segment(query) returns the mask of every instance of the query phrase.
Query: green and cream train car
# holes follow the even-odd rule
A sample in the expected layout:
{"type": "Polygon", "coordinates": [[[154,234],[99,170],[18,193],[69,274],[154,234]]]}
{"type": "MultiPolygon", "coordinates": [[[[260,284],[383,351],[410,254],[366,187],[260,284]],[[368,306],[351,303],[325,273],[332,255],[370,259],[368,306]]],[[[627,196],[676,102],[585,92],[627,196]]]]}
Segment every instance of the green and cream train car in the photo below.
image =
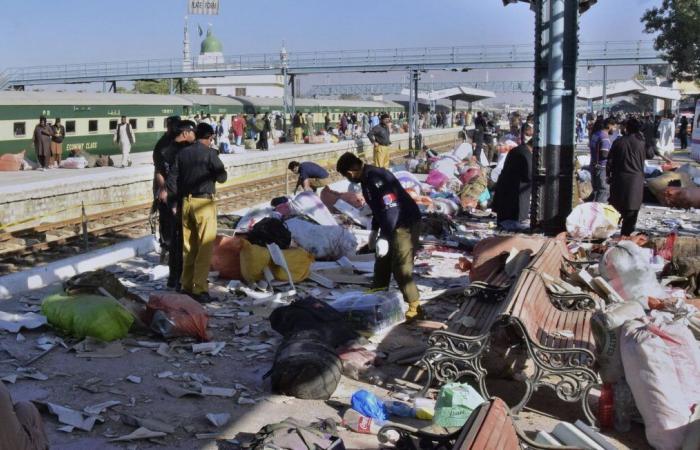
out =
{"type": "MultiPolygon", "coordinates": [[[[220,115],[275,113],[283,111],[282,98],[260,97],[229,97],[210,95],[170,95],[52,92],[2,91],[0,95],[0,153],[15,153],[27,149],[27,158],[35,159],[32,136],[40,116],[46,116],[50,124],[59,116],[66,129],[66,135],[63,147],[66,154],[73,149],[87,150],[94,154],[117,154],[119,149],[113,142],[114,131],[122,115],[126,116],[134,129],[136,142],[131,151],[149,151],[165,130],[165,120],[168,116],[177,115],[184,117],[210,114],[217,119],[220,115]]],[[[387,101],[325,100],[300,98],[295,101],[295,108],[305,114],[311,113],[317,126],[324,124],[325,113],[329,114],[332,124],[336,124],[343,112],[387,112],[395,118],[406,109],[398,103],[387,101]]]]}

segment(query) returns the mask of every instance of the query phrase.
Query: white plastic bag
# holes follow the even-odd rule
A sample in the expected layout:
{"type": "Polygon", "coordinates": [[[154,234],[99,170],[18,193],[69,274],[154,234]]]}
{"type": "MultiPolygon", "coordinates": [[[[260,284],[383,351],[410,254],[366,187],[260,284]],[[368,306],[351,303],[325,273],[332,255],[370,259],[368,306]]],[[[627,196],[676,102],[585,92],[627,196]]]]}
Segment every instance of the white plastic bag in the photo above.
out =
{"type": "Polygon", "coordinates": [[[83,169],[87,167],[88,163],[87,159],[81,156],[77,157],[69,157],[63,160],[60,165],[61,168],[74,169],[83,169]]]}
{"type": "Polygon", "coordinates": [[[697,344],[684,321],[667,322],[656,319],[647,323],[635,320],[627,322],[624,326],[621,341],[621,352],[627,381],[632,391],[635,403],[644,420],[646,436],[649,443],[657,450],[677,450],[681,447],[691,414],[691,406],[700,402],[700,356],[697,344]]]}
{"type": "Polygon", "coordinates": [[[610,205],[593,202],[590,202],[577,205],[566,219],[566,228],[568,233],[575,239],[585,239],[589,238],[598,239],[607,239],[617,230],[617,226],[621,215],[610,205]]]}
{"type": "Polygon", "coordinates": [[[357,239],[350,231],[343,227],[337,225],[327,226],[318,225],[299,218],[293,218],[285,222],[292,235],[292,238],[303,248],[314,255],[318,259],[327,259],[336,260],[344,256],[353,256],[357,247],[357,239]]]}
{"type": "Polygon", "coordinates": [[[638,301],[644,306],[648,306],[648,297],[667,298],[667,293],[657,280],[654,270],[650,263],[649,255],[645,250],[631,241],[621,241],[606,251],[599,264],[599,270],[602,276],[625,301],[638,301]]]}
{"type": "Polygon", "coordinates": [[[300,192],[294,199],[290,201],[290,208],[298,215],[303,215],[310,218],[320,225],[334,226],[338,225],[334,217],[316,194],[312,192],[300,192]]]}
{"type": "Polygon", "coordinates": [[[265,206],[265,207],[250,209],[241,219],[238,223],[236,227],[236,231],[248,231],[252,229],[255,224],[263,219],[268,217],[277,218],[281,220],[282,216],[276,212],[274,208],[270,206],[265,206]]]}

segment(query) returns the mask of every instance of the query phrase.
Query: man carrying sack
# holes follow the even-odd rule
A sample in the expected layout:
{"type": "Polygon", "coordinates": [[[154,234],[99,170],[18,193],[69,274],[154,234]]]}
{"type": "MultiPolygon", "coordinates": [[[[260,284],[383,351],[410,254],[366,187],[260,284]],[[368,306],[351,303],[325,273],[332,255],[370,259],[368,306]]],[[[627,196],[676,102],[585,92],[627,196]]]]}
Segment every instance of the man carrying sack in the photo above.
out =
{"type": "Polygon", "coordinates": [[[391,141],[390,140],[390,128],[392,120],[389,114],[384,113],[381,116],[380,124],[372,128],[367,135],[367,136],[374,147],[373,156],[373,160],[374,166],[385,169],[389,168],[390,159],[389,157],[391,141]]]}
{"type": "Polygon", "coordinates": [[[419,295],[413,276],[413,264],[415,253],[419,244],[419,225],[421,217],[419,208],[394,175],[388,170],[365,164],[355,155],[349,152],[342,155],[337,162],[337,171],[352,182],[361,184],[363,195],[373,214],[370,248],[374,247],[376,254],[372,289],[388,289],[392,274],[397,282],[404,298],[409,306],[406,316],[407,322],[423,318],[419,295]]]}
{"type": "Polygon", "coordinates": [[[213,126],[203,122],[198,124],[195,132],[196,142],[180,151],[175,159],[175,163],[167,178],[168,191],[177,198],[182,206],[181,210],[183,241],[183,270],[181,280],[182,290],[203,304],[212,300],[208,293],[208,274],[216,236],[217,220],[214,196],[216,182],[223,183],[227,178],[226,170],[215,149],[211,148],[211,143],[215,136],[213,126]]]}

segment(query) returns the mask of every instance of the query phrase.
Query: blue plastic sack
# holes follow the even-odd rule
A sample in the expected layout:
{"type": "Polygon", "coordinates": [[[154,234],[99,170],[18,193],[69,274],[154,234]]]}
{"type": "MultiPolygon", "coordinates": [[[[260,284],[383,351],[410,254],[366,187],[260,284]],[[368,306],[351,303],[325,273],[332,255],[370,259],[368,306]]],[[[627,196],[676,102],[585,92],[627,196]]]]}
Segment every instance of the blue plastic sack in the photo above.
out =
{"type": "Polygon", "coordinates": [[[367,417],[384,421],[388,418],[388,415],[384,403],[375,395],[365,390],[359,390],[352,395],[351,402],[352,409],[367,417]]]}

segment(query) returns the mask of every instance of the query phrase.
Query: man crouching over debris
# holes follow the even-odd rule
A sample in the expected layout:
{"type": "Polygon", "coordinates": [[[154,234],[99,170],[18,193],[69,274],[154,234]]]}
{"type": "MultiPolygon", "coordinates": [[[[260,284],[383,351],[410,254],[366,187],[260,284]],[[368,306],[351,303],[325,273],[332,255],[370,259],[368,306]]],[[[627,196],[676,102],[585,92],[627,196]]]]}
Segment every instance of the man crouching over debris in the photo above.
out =
{"type": "Polygon", "coordinates": [[[0,382],[0,449],[15,450],[44,450],[49,448],[48,441],[45,433],[41,416],[35,406],[28,402],[19,402],[13,405],[12,399],[9,392],[2,382],[0,382]]]}
{"type": "Polygon", "coordinates": [[[369,246],[376,251],[376,259],[374,269],[373,289],[388,289],[392,273],[409,307],[406,313],[406,320],[411,321],[424,318],[419,302],[419,294],[413,278],[413,262],[419,239],[419,225],[421,216],[419,208],[392,173],[388,170],[363,163],[355,154],[349,152],[342,155],[337,162],[337,171],[352,182],[361,184],[363,195],[373,214],[372,229],[369,246]]]}

